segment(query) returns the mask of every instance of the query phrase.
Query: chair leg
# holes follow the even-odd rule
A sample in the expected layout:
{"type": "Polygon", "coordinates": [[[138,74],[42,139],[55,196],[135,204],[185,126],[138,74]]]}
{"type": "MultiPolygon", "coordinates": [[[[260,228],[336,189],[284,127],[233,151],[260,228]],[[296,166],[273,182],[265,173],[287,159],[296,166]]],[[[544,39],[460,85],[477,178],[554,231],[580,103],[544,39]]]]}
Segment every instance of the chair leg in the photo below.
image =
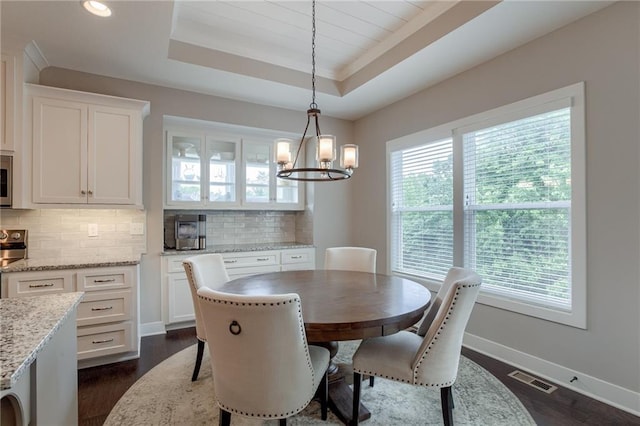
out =
{"type": "Polygon", "coordinates": [[[195,366],[194,369],[192,376],[192,381],[196,381],[198,376],[202,361],[204,351],[204,347],[205,343],[204,341],[198,339],[197,353],[195,366]]]}
{"type": "Polygon", "coordinates": [[[453,426],[453,418],[452,414],[453,402],[452,398],[451,387],[445,387],[441,388],[441,404],[443,416],[444,424],[446,426],[453,426]]]}
{"type": "Polygon", "coordinates": [[[285,418],[279,420],[279,426],[286,426],[287,422],[287,419],[285,418]]]}
{"type": "Polygon", "coordinates": [[[374,380],[375,376],[369,376],[369,383],[370,387],[374,387],[374,380]]]}
{"type": "Polygon", "coordinates": [[[352,418],[351,425],[358,425],[359,417],[360,394],[361,386],[361,382],[362,378],[360,373],[354,372],[353,381],[353,399],[352,418]]]}
{"type": "Polygon", "coordinates": [[[323,378],[320,384],[321,412],[321,420],[326,421],[328,417],[328,367],[325,371],[323,378]]]}
{"type": "Polygon", "coordinates": [[[231,413],[226,411],[221,408],[220,407],[219,418],[219,426],[230,426],[231,417],[231,413]]]}
{"type": "Polygon", "coordinates": [[[449,386],[448,389],[449,389],[448,391],[449,395],[448,395],[450,407],[452,410],[455,409],[455,406],[452,391],[452,386],[449,386]]]}

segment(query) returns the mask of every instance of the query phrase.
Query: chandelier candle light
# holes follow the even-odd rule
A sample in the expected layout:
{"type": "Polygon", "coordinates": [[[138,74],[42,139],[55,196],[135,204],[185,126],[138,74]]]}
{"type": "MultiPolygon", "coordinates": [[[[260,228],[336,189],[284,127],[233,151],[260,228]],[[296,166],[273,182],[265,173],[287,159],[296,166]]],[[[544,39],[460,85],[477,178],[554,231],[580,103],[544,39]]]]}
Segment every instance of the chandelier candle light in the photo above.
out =
{"type": "Polygon", "coordinates": [[[358,146],[353,144],[345,144],[340,147],[340,167],[343,169],[333,168],[333,163],[336,159],[336,136],[321,134],[318,118],[321,112],[315,101],[315,46],[316,26],[315,19],[316,13],[315,0],[313,0],[312,5],[312,101],[307,112],[307,123],[295,156],[292,161],[291,145],[294,141],[284,138],[276,139],[275,144],[276,161],[278,165],[277,177],[281,179],[303,181],[336,181],[350,178],[354,171],[358,166],[358,146]],[[312,116],[316,129],[316,156],[317,168],[303,168],[297,167],[300,152],[305,140],[312,116]]]}

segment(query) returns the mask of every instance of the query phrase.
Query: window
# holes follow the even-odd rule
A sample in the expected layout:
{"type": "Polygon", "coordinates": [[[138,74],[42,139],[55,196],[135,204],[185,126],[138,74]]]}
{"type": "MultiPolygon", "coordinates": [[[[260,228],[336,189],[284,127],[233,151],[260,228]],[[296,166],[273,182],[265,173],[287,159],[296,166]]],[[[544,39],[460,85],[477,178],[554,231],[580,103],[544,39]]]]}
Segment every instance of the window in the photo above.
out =
{"type": "Polygon", "coordinates": [[[391,272],[441,282],[450,266],[461,265],[475,269],[483,278],[483,286],[478,301],[482,303],[582,328],[586,326],[584,151],[584,89],[582,83],[393,141],[388,143],[390,215],[389,236],[391,272]]]}

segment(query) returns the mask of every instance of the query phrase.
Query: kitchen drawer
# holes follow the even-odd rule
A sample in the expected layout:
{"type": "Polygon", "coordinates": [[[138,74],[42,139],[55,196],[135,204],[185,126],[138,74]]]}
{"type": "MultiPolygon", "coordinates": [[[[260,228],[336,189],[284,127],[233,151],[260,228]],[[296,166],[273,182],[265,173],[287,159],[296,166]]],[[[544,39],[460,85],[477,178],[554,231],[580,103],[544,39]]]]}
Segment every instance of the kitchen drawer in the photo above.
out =
{"type": "Polygon", "coordinates": [[[88,292],[99,290],[111,290],[132,287],[133,279],[132,268],[98,268],[94,269],[85,269],[77,271],[77,290],[88,292]]]}
{"type": "Polygon", "coordinates": [[[230,279],[234,279],[263,273],[276,272],[280,271],[280,265],[273,265],[271,266],[248,267],[238,268],[232,268],[227,270],[230,279]]]}
{"type": "Polygon", "coordinates": [[[279,252],[261,252],[257,253],[249,253],[240,255],[238,254],[223,255],[225,267],[228,269],[233,268],[257,267],[259,266],[276,265],[280,265],[280,256],[279,252]]]}
{"type": "Polygon", "coordinates": [[[64,270],[58,271],[36,272],[18,272],[7,275],[7,292],[6,297],[13,298],[13,297],[32,296],[68,292],[73,292],[73,271],[64,270]]]}
{"type": "Polygon", "coordinates": [[[313,259],[314,255],[313,249],[309,249],[305,250],[282,250],[282,259],[281,263],[284,264],[309,263],[313,263],[313,259]]]}
{"type": "Polygon", "coordinates": [[[78,326],[83,326],[130,320],[133,315],[132,306],[132,294],[131,290],[122,290],[120,291],[110,291],[90,292],[86,293],[77,310],[77,322],[78,326]]]}
{"type": "Polygon", "coordinates": [[[312,270],[316,269],[314,263],[308,262],[306,263],[295,263],[283,264],[281,270],[284,271],[307,270],[312,270]]]}
{"type": "Polygon", "coordinates": [[[77,333],[77,340],[78,360],[127,352],[135,350],[133,339],[133,326],[131,321],[122,323],[99,326],[79,327],[77,333]]]}
{"type": "Polygon", "coordinates": [[[185,272],[182,262],[186,258],[200,254],[201,253],[194,253],[190,255],[171,256],[167,258],[167,273],[185,272]]]}

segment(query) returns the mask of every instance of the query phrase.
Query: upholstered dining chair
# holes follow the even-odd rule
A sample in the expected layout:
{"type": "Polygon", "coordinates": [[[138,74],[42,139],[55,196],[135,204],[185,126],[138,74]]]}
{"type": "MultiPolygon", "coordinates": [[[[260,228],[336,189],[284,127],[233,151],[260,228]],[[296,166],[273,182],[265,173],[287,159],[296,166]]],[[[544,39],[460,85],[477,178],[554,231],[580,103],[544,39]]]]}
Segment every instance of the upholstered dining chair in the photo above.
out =
{"type": "Polygon", "coordinates": [[[330,247],[325,250],[325,258],[324,269],[356,271],[376,273],[376,256],[377,252],[375,249],[360,247],[330,247]]]}
{"type": "Polygon", "coordinates": [[[327,417],[327,405],[329,352],[326,348],[307,344],[302,313],[301,299],[296,293],[271,295],[242,295],[223,293],[205,287],[198,289],[198,298],[204,321],[210,357],[216,401],[220,409],[220,425],[229,425],[232,413],[251,418],[268,419],[280,419],[280,425],[286,425],[286,418],[298,413],[306,407],[319,389],[321,404],[321,416],[324,421],[327,417]]]}
{"type": "MultiPolygon", "coordinates": [[[[377,252],[375,249],[360,247],[330,247],[325,250],[325,258],[324,269],[329,270],[339,270],[356,271],[374,273],[376,272],[376,258],[377,252]]],[[[374,386],[374,377],[370,375],[369,382],[370,386],[374,386]]]]}
{"type": "Polygon", "coordinates": [[[202,254],[183,259],[183,264],[188,280],[194,307],[196,322],[197,352],[195,365],[191,381],[197,380],[201,365],[206,339],[202,317],[197,296],[197,290],[202,287],[217,288],[229,281],[229,277],[221,254],[202,254]]]}
{"type": "Polygon", "coordinates": [[[454,405],[451,388],[456,379],[464,331],[477,297],[481,283],[481,277],[469,269],[459,268],[451,268],[447,276],[451,283],[440,303],[433,319],[424,336],[408,331],[401,331],[395,334],[363,340],[353,356],[353,425],[358,423],[361,381],[361,374],[382,377],[401,382],[415,385],[440,388],[443,419],[446,426],[453,424],[452,410],[454,405]]]}

